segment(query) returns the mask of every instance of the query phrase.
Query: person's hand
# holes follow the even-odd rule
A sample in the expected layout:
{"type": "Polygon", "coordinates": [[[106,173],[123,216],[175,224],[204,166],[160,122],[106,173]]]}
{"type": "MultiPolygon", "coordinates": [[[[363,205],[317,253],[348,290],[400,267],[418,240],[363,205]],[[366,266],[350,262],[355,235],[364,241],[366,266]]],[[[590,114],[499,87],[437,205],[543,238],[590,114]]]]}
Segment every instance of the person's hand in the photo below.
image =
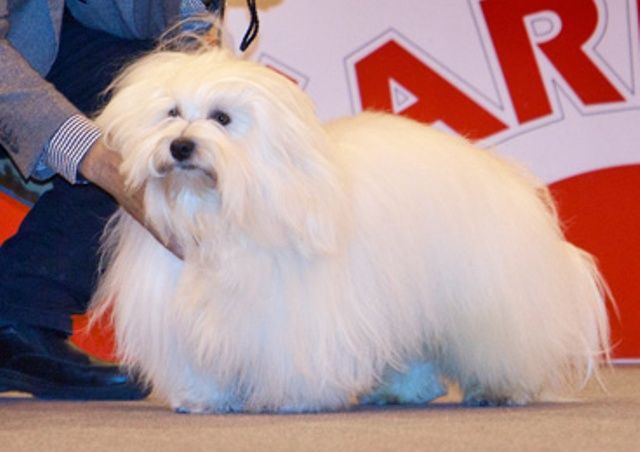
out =
{"type": "Polygon", "coordinates": [[[86,154],[80,165],[79,171],[86,179],[98,186],[113,196],[118,203],[122,207],[143,226],[161,243],[178,257],[183,259],[183,253],[176,241],[170,239],[168,243],[162,240],[157,232],[145,222],[144,205],[144,187],[133,193],[126,191],[123,178],[119,171],[121,160],[120,155],[110,149],[99,139],[86,154]]]}

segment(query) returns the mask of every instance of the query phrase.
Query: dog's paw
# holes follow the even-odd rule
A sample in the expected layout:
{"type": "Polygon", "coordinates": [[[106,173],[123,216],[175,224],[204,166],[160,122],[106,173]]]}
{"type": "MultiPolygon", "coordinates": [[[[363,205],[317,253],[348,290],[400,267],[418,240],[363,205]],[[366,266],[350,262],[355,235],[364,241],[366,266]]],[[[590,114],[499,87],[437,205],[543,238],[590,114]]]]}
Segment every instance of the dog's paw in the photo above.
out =
{"type": "Polygon", "coordinates": [[[217,414],[240,412],[244,410],[244,406],[241,401],[231,397],[229,398],[201,399],[185,398],[173,401],[171,405],[175,412],[181,414],[217,414]]]}
{"type": "Polygon", "coordinates": [[[524,397],[492,394],[490,392],[478,390],[473,390],[471,391],[466,391],[462,402],[465,406],[472,407],[512,407],[523,406],[527,404],[529,400],[524,397]]]}
{"type": "Polygon", "coordinates": [[[223,403],[225,404],[213,403],[185,401],[173,406],[174,411],[179,414],[220,414],[240,412],[243,411],[243,406],[239,403],[235,404],[223,403]]]}
{"type": "Polygon", "coordinates": [[[527,404],[524,402],[507,398],[477,398],[465,398],[463,402],[464,405],[470,407],[512,407],[523,406],[527,404]]]}
{"type": "Polygon", "coordinates": [[[383,381],[380,386],[370,393],[359,396],[359,403],[367,405],[408,404],[425,404],[448,393],[440,375],[434,366],[431,363],[419,362],[410,365],[406,372],[401,372],[391,369],[387,369],[383,377],[383,381]]]}
{"type": "Polygon", "coordinates": [[[179,414],[204,414],[213,412],[206,408],[206,406],[202,405],[198,405],[186,403],[173,407],[174,411],[179,414]]]}

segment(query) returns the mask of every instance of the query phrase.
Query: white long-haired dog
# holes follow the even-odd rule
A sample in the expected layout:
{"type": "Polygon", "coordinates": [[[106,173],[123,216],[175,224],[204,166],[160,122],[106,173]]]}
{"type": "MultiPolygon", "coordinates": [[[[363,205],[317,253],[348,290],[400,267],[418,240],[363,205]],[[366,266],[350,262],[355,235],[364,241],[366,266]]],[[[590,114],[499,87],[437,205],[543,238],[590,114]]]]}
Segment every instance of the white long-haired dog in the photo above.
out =
{"type": "Polygon", "coordinates": [[[176,410],[189,412],[260,411],[308,411],[343,408],[356,401],[414,403],[433,399],[440,378],[460,384],[466,403],[519,404],[559,395],[585,381],[607,355],[609,334],[603,287],[591,257],[564,240],[552,203],[544,186],[527,172],[469,144],[408,119],[380,113],[367,113],[321,125],[309,98],[293,83],[271,70],[214,48],[189,53],[160,51],[138,60],[117,79],[113,98],[97,119],[110,146],[123,154],[122,171],[131,190],[145,186],[146,220],[166,238],[174,236],[185,252],[184,262],[174,256],[122,209],[112,220],[105,237],[106,267],[93,304],[98,313],[112,306],[119,354],[123,362],[137,369],[176,410]]]}

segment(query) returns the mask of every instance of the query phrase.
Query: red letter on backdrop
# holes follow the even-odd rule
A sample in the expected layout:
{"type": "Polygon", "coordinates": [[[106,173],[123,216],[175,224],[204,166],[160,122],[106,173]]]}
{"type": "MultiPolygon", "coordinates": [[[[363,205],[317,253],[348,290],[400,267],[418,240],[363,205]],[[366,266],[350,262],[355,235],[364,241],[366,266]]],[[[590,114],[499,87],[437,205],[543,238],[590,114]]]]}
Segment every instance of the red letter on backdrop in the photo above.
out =
{"type": "Polygon", "coordinates": [[[495,47],[518,119],[522,123],[550,114],[552,110],[535,57],[525,22],[527,16],[542,12],[551,11],[559,17],[562,27],[558,35],[549,41],[536,44],[546,56],[585,105],[622,101],[623,97],[602,73],[585,52],[582,47],[595,32],[598,24],[598,11],[593,0],[482,0],[481,5],[484,16],[495,47]]]}
{"type": "Polygon", "coordinates": [[[419,100],[401,113],[422,122],[430,123],[440,120],[458,133],[472,139],[481,139],[505,129],[507,126],[430,68],[392,40],[382,46],[355,64],[355,68],[363,109],[370,109],[392,111],[392,99],[388,81],[392,78],[412,92],[419,100]]]}

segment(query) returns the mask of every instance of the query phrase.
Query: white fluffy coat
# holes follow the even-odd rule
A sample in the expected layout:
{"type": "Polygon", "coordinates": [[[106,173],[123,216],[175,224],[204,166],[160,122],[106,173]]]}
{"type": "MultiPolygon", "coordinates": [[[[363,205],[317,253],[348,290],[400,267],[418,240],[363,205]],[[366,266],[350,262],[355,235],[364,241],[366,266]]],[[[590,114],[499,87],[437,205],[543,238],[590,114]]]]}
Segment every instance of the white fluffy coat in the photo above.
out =
{"type": "Polygon", "coordinates": [[[112,307],[119,355],[125,363],[139,370],[174,409],[187,412],[260,411],[305,411],[341,409],[359,399],[376,402],[427,402],[414,378],[404,384],[401,376],[428,362],[446,379],[459,384],[468,403],[523,403],[559,395],[587,380],[608,351],[608,327],[602,283],[591,257],[565,240],[546,188],[528,172],[468,143],[408,119],[379,113],[365,113],[326,124],[319,123],[309,98],[290,81],[268,69],[212,48],[195,53],[157,52],[131,66],[115,83],[114,97],[97,119],[109,144],[123,155],[122,171],[132,190],[144,186],[148,221],[166,237],[174,235],[185,251],[184,262],[174,257],[123,210],[113,217],[105,238],[106,268],[93,303],[98,313],[112,307]],[[173,159],[169,144],[178,137],[192,140],[197,148],[187,164],[173,159]],[[226,126],[216,119],[222,110],[231,120],[226,126]],[[396,386],[389,386],[389,374],[396,374],[396,386]]]}

